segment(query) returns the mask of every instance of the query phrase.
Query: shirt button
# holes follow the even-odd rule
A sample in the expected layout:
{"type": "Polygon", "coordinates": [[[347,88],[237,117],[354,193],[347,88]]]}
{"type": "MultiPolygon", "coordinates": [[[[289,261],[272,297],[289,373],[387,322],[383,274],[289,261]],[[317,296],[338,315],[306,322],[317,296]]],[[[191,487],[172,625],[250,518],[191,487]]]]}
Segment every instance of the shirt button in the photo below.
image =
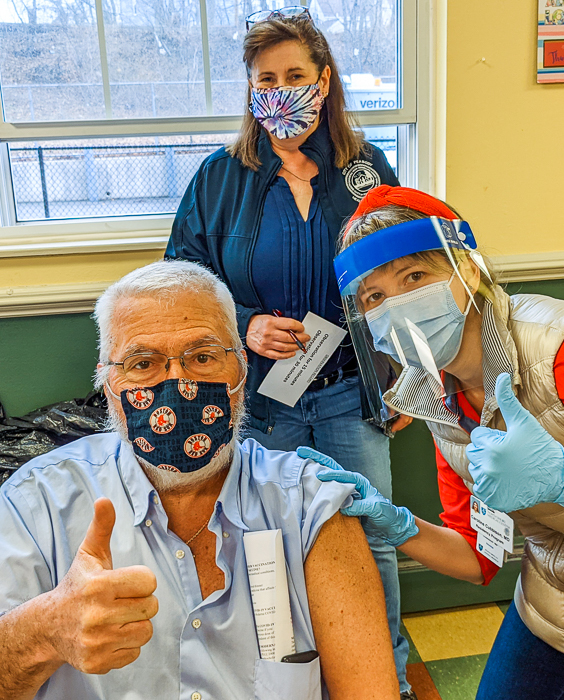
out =
{"type": "Polygon", "coordinates": [[[192,625],[194,629],[198,629],[201,627],[201,623],[202,624],[200,619],[195,619],[192,621],[192,625]]]}
{"type": "Polygon", "coordinates": [[[200,693],[198,692],[194,692],[191,696],[191,700],[201,700],[202,697],[200,693]]]}
{"type": "Polygon", "coordinates": [[[185,556],[185,552],[182,550],[177,550],[176,553],[176,557],[179,559],[183,559],[185,556]]]}
{"type": "Polygon", "coordinates": [[[228,532],[224,531],[223,533],[223,537],[225,538],[229,538],[230,536],[230,534],[228,532]]]}
{"type": "Polygon", "coordinates": [[[157,495],[155,493],[152,498],[154,504],[157,505],[159,504],[159,499],[157,495]]]}
{"type": "Polygon", "coordinates": [[[151,519],[147,519],[145,522],[145,524],[147,527],[151,527],[152,525],[152,521],[151,519]]]}

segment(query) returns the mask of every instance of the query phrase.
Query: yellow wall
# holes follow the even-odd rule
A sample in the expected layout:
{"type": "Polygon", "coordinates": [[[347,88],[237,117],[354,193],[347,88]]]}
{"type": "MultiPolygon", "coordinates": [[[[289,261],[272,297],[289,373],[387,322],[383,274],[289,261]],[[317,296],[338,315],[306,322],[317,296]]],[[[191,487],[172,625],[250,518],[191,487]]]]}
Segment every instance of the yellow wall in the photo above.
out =
{"type": "Polygon", "coordinates": [[[564,84],[536,85],[537,0],[522,0],[508,2],[448,0],[447,73],[446,197],[471,222],[479,240],[490,255],[504,255],[564,251],[564,133],[562,127],[564,116],[564,84]]]}
{"type": "MultiPolygon", "coordinates": [[[[562,124],[564,117],[564,85],[536,85],[536,0],[523,0],[501,3],[490,0],[448,0],[447,46],[446,139],[446,197],[472,224],[479,241],[490,256],[564,251],[564,135],[562,124]]],[[[0,259],[0,287],[107,281],[116,279],[132,269],[162,257],[162,250],[127,253],[97,254],[0,259]]]]}
{"type": "Polygon", "coordinates": [[[85,282],[113,282],[132,270],[162,258],[165,249],[152,251],[134,251],[127,253],[118,253],[44,256],[28,257],[0,258],[0,288],[44,285],[79,284],[85,282]]]}

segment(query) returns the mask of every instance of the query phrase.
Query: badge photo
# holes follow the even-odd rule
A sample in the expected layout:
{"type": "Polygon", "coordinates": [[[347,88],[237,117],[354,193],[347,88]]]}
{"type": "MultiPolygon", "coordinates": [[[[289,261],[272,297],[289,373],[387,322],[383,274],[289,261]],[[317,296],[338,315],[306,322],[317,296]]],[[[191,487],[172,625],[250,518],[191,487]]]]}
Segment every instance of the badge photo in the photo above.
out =
{"type": "Polygon", "coordinates": [[[194,399],[198,392],[198,385],[196,381],[189,379],[179,378],[178,389],[180,394],[185,398],[190,401],[194,399]]]}
{"type": "Polygon", "coordinates": [[[194,458],[200,457],[206,454],[211,448],[211,440],[206,434],[194,434],[187,439],[184,444],[184,450],[187,456],[194,458]]]}
{"type": "Polygon", "coordinates": [[[202,423],[209,425],[213,424],[217,419],[224,416],[224,412],[218,407],[214,405],[208,405],[203,409],[202,414],[202,423]]]}
{"type": "Polygon", "coordinates": [[[136,388],[134,389],[128,390],[126,395],[129,403],[136,408],[140,410],[147,409],[153,403],[154,397],[154,393],[150,389],[136,388]]]}
{"type": "Polygon", "coordinates": [[[176,416],[173,410],[165,405],[154,410],[149,419],[150,426],[153,431],[158,434],[166,434],[173,430],[176,424],[176,416]]]}

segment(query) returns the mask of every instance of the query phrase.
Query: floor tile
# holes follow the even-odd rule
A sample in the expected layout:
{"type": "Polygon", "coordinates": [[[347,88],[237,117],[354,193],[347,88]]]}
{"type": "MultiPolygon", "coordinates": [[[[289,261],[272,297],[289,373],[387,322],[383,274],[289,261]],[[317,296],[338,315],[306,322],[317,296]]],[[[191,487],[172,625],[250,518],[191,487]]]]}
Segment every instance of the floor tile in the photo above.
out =
{"type": "Polygon", "coordinates": [[[477,690],[487,659],[487,654],[481,655],[432,661],[425,664],[442,700],[475,700],[477,690]]]}
{"type": "Polygon", "coordinates": [[[503,613],[495,603],[489,605],[473,606],[404,616],[403,622],[423,662],[435,660],[489,653],[494,640],[503,619],[503,613]]]}
{"type": "Polygon", "coordinates": [[[400,624],[400,632],[407,640],[409,644],[409,655],[407,660],[407,664],[415,664],[421,662],[422,660],[413,641],[410,636],[405,626],[402,621],[400,624]]]}
{"type": "Polygon", "coordinates": [[[417,695],[418,700],[441,700],[439,693],[424,663],[419,663],[407,664],[407,678],[413,689],[417,695]]]}

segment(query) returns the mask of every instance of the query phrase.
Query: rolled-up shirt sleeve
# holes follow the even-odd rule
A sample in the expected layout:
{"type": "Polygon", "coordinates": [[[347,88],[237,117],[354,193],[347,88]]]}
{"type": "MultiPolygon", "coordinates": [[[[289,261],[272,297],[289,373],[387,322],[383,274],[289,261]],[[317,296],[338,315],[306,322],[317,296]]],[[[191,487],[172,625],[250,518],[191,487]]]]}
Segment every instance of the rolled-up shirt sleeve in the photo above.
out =
{"type": "Polygon", "coordinates": [[[353,484],[341,483],[335,481],[323,482],[317,478],[317,474],[322,471],[326,471],[328,468],[311,460],[304,460],[303,468],[301,474],[302,502],[302,548],[304,561],[312,548],[323,525],[329,520],[341,509],[351,504],[355,488],[353,484]]]}

